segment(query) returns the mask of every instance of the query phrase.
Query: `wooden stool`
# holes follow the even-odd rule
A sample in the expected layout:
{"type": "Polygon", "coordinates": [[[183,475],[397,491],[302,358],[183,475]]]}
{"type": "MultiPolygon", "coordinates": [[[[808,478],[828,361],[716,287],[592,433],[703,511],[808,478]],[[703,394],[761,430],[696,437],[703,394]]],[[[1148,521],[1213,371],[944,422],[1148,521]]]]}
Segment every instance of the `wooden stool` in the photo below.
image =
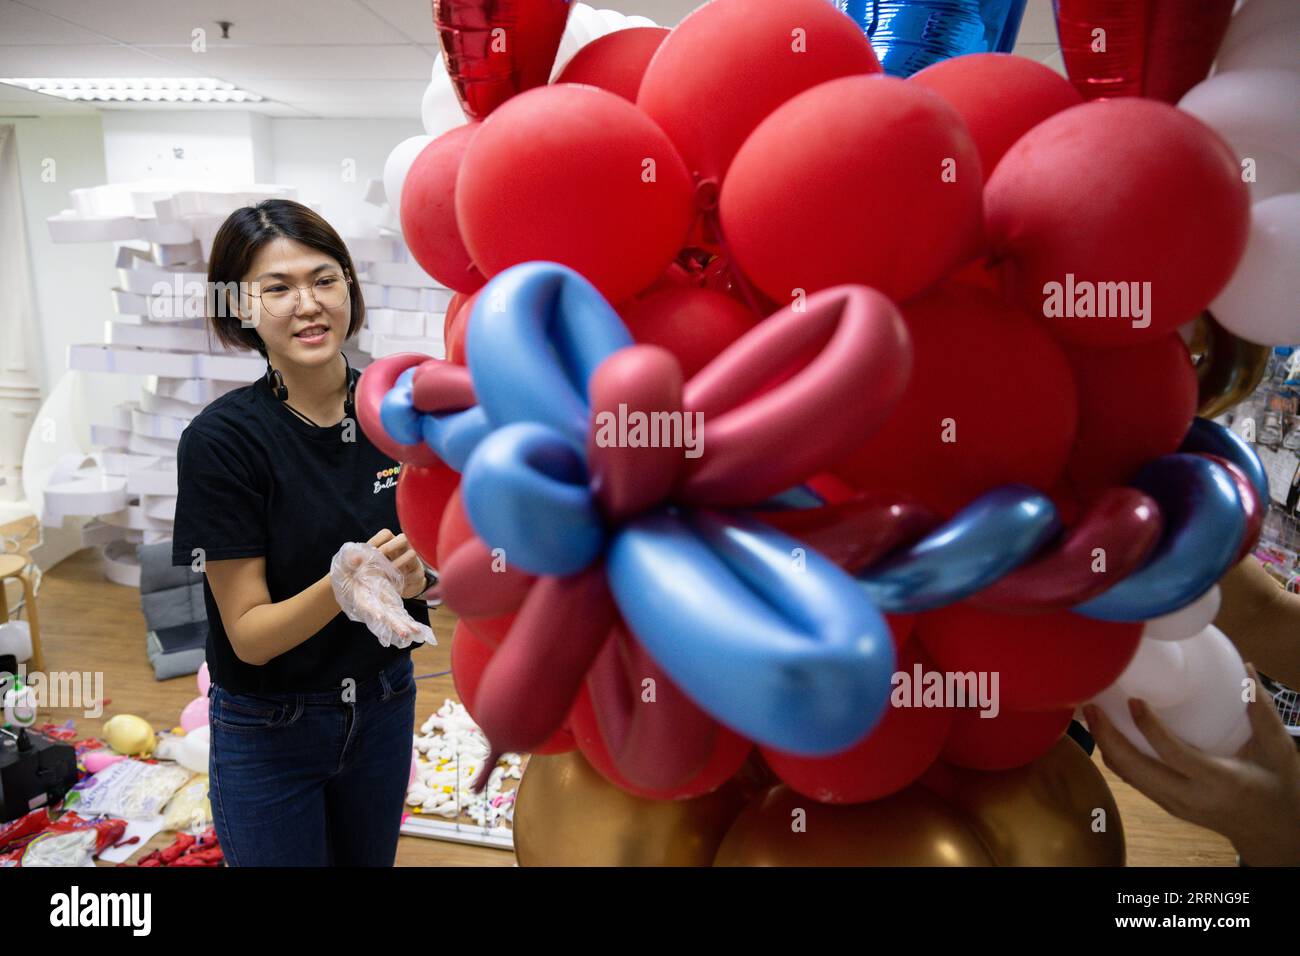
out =
{"type": "Polygon", "coordinates": [[[39,623],[35,598],[29,573],[30,561],[26,556],[19,554],[0,554],[0,623],[9,621],[9,614],[4,584],[9,578],[17,578],[21,583],[29,628],[33,653],[31,670],[44,672],[44,664],[39,634],[39,623]]]}

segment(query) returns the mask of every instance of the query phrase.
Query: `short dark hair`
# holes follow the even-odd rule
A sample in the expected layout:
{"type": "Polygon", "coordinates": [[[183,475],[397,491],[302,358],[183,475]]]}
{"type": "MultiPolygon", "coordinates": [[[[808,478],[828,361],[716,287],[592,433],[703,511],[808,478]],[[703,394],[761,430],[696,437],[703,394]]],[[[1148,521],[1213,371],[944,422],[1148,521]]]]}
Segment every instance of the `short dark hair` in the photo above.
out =
{"type": "Polygon", "coordinates": [[[217,337],[225,347],[255,350],[265,354],[264,346],[256,328],[248,327],[219,300],[222,294],[242,281],[262,246],[276,238],[287,238],[330,256],[342,266],[350,283],[351,317],[345,338],[350,338],[362,327],[365,311],[360,285],[347,247],[332,226],[316,212],[301,203],[285,199],[267,199],[255,205],[240,208],[229,215],[216,234],[209,259],[207,309],[208,319],[217,337]]]}

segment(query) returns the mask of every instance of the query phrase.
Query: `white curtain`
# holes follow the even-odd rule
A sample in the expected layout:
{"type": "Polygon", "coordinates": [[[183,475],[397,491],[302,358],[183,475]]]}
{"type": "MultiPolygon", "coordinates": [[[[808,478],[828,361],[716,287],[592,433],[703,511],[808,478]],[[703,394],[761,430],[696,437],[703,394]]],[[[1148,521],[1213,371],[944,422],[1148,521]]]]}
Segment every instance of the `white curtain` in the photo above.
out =
{"type": "Polygon", "coordinates": [[[0,503],[22,500],[21,465],[25,443],[40,404],[39,331],[19,173],[15,130],[13,125],[0,125],[0,294],[4,297],[0,311],[0,480],[0,503]]]}

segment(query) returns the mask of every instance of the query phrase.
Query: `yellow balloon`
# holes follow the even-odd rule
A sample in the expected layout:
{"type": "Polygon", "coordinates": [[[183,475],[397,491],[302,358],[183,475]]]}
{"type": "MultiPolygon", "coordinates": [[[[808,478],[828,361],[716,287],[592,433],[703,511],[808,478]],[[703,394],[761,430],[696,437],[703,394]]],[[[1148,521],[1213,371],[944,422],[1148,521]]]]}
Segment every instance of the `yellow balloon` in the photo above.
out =
{"type": "Polygon", "coordinates": [[[103,725],[103,738],[116,753],[127,755],[139,755],[146,756],[152,753],[156,742],[155,732],[148,722],[136,715],[122,714],[113,717],[103,725]]]}
{"type": "Polygon", "coordinates": [[[986,772],[966,770],[943,764],[935,766],[924,779],[923,783],[960,812],[983,841],[999,866],[1124,866],[1125,842],[1119,810],[1102,774],[1078,744],[1065,736],[1046,754],[1025,767],[1004,771],[986,772]]]}
{"type": "Polygon", "coordinates": [[[690,800],[662,801],[645,799],[624,792],[601,777],[577,751],[560,755],[531,755],[519,788],[513,820],[515,852],[521,866],[709,866],[725,833],[745,803],[737,781],[730,781],[711,794],[690,800]]]}
{"type": "Polygon", "coordinates": [[[957,812],[925,789],[915,786],[884,799],[856,805],[823,805],[782,785],[771,788],[740,815],[727,834],[716,857],[715,866],[988,866],[994,862],[982,843],[957,812]]]}

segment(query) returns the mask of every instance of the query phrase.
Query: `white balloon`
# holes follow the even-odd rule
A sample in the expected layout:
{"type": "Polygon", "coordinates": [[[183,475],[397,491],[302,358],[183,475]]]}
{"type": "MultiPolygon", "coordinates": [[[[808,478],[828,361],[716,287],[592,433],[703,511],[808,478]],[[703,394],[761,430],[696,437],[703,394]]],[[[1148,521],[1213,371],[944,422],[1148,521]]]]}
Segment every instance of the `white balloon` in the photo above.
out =
{"type": "Polygon", "coordinates": [[[1243,339],[1260,344],[1276,346],[1300,344],[1300,267],[1300,191],[1270,198],[1253,205],[1248,244],[1233,276],[1208,309],[1222,326],[1243,339]]]}
{"type": "Polygon", "coordinates": [[[435,138],[466,123],[466,119],[440,53],[436,58],[432,71],[431,81],[422,97],[421,114],[424,130],[427,135],[435,138]]]}
{"type": "Polygon", "coordinates": [[[1247,677],[1243,661],[1232,642],[1218,629],[1211,626],[1182,644],[1187,678],[1191,691],[1183,702],[1159,711],[1160,718],[1185,741],[1211,754],[1225,756],[1236,752],[1244,741],[1236,741],[1234,731],[1246,714],[1246,703],[1242,699],[1243,683],[1247,677]]]}
{"type": "Polygon", "coordinates": [[[605,9],[598,10],[585,3],[574,3],[571,8],[565,31],[558,49],[550,79],[552,83],[572,58],[582,47],[599,38],[615,31],[634,27],[657,26],[654,21],[642,16],[629,17],[618,11],[605,9]]]}
{"type": "Polygon", "coordinates": [[[1199,118],[1225,138],[1240,160],[1253,160],[1255,181],[1250,184],[1254,202],[1287,192],[1300,191],[1300,73],[1273,69],[1244,69],[1215,75],[1190,90],[1178,104],[1180,108],[1199,118]]]}
{"type": "Polygon", "coordinates": [[[1300,24],[1288,24],[1280,29],[1263,31],[1242,41],[1226,52],[1220,51],[1216,64],[1216,74],[1243,69],[1272,68],[1287,70],[1300,70],[1300,61],[1295,53],[1300,47],[1300,24]]]}
{"type": "Polygon", "coordinates": [[[1116,682],[1124,692],[1125,696],[1141,698],[1153,707],[1165,707],[1180,704],[1189,692],[1183,646],[1179,642],[1142,639],[1134,657],[1116,682]]]}
{"type": "Polygon", "coordinates": [[[1159,688],[1155,699],[1144,697],[1153,713],[1171,733],[1206,753],[1218,756],[1234,755],[1251,735],[1241,694],[1246,674],[1242,659],[1225,634],[1210,625],[1186,641],[1169,643],[1166,647],[1178,650],[1176,655],[1160,649],[1158,643],[1143,641],[1135,660],[1137,671],[1131,675],[1129,670],[1092,700],[1115,726],[1139,751],[1158,759],[1158,755],[1130,717],[1128,698],[1144,695],[1131,691],[1130,686],[1147,691],[1162,679],[1173,687],[1159,688]],[[1162,659],[1169,669],[1160,672],[1162,659]]]}
{"type": "Polygon", "coordinates": [[[390,208],[395,211],[400,208],[401,189],[412,164],[424,148],[433,141],[434,137],[425,135],[411,137],[399,143],[390,153],[385,163],[382,177],[387,201],[390,208]]]}
{"type": "Polygon", "coordinates": [[[1143,631],[1143,638],[1154,641],[1165,642],[1183,641],[1200,633],[1204,628],[1212,623],[1219,611],[1221,600],[1221,593],[1218,585],[1214,585],[1201,597],[1177,611],[1147,621],[1143,631]]]}
{"type": "Polygon", "coordinates": [[[196,773],[207,773],[209,768],[210,726],[205,724],[187,733],[181,740],[177,761],[184,767],[196,773]]]}

